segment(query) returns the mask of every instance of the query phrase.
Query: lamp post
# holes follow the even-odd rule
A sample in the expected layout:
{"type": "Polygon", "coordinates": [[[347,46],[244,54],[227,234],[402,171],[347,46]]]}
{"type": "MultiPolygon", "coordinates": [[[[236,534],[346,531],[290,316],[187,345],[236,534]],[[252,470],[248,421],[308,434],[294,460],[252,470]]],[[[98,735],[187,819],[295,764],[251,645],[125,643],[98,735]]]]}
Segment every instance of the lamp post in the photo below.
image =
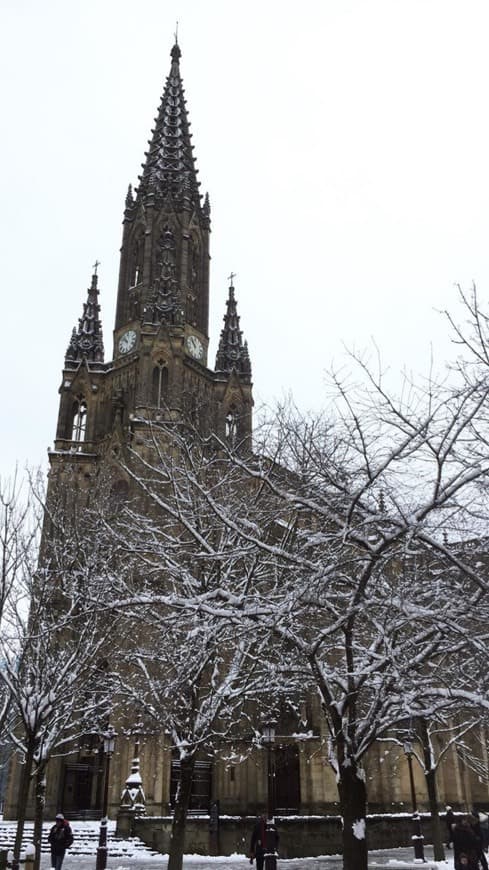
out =
{"type": "Polygon", "coordinates": [[[103,739],[103,749],[105,757],[105,768],[103,798],[102,816],[100,825],[99,840],[99,844],[97,849],[96,870],[105,870],[107,862],[107,828],[108,800],[110,760],[114,751],[116,734],[114,727],[109,724],[106,731],[101,735],[103,739]]]}
{"type": "Polygon", "coordinates": [[[413,749],[411,741],[407,740],[404,744],[404,751],[407,759],[408,765],[410,784],[412,807],[412,813],[413,833],[412,838],[414,849],[414,854],[415,860],[425,862],[424,851],[424,837],[422,833],[420,817],[417,809],[417,805],[413,769],[412,763],[413,749]]]}
{"type": "Polygon", "coordinates": [[[277,858],[276,849],[277,837],[274,820],[275,798],[275,761],[273,751],[275,739],[275,724],[272,722],[267,722],[263,727],[263,741],[267,748],[267,813],[266,836],[266,849],[264,857],[264,870],[276,870],[277,866],[277,858]]]}

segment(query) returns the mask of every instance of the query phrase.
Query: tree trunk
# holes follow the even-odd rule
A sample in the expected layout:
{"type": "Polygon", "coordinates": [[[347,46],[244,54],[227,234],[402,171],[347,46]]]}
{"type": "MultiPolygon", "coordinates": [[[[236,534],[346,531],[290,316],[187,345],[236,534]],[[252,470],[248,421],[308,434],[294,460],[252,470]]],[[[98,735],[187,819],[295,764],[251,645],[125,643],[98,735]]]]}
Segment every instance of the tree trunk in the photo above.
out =
{"type": "Polygon", "coordinates": [[[195,760],[193,755],[180,761],[180,778],[177,790],[174,812],[167,870],[182,870],[185,838],[186,823],[191,794],[192,782],[195,760]]]}
{"type": "Polygon", "coordinates": [[[33,870],[40,870],[42,839],[42,829],[44,813],[46,785],[45,772],[45,763],[38,767],[36,775],[36,800],[35,809],[34,832],[34,840],[35,854],[33,870]]]}
{"type": "Polygon", "coordinates": [[[441,861],[445,860],[445,855],[441,825],[438,808],[436,785],[435,774],[435,770],[427,770],[425,773],[429,802],[432,826],[434,857],[434,861],[441,861]]]}
{"type": "Polygon", "coordinates": [[[13,859],[12,866],[13,870],[18,870],[24,830],[27,804],[28,800],[34,753],[34,745],[28,745],[22,772],[17,807],[17,826],[13,854],[13,859]]]}
{"type": "Polygon", "coordinates": [[[419,732],[423,750],[425,773],[432,827],[433,844],[435,861],[443,861],[445,857],[442,832],[439,814],[438,806],[436,782],[436,770],[434,766],[430,742],[426,720],[420,717],[419,724],[419,732]]]}
{"type": "Polygon", "coordinates": [[[367,808],[366,789],[363,773],[352,760],[350,765],[341,767],[338,788],[343,825],[342,841],[343,845],[343,870],[368,870],[368,855],[366,833],[366,812],[367,808]]]}

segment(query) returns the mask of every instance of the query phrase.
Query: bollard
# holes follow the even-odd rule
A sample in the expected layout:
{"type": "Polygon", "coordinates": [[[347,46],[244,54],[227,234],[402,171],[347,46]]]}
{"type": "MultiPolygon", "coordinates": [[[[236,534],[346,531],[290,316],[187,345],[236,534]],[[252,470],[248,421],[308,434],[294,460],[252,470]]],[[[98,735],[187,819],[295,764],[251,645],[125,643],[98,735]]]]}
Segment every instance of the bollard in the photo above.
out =
{"type": "MultiPolygon", "coordinates": [[[[20,854],[18,866],[20,870],[32,870],[35,858],[35,850],[34,845],[30,844],[20,854]]],[[[0,852],[0,870],[13,867],[13,850],[4,850],[0,852]]]]}

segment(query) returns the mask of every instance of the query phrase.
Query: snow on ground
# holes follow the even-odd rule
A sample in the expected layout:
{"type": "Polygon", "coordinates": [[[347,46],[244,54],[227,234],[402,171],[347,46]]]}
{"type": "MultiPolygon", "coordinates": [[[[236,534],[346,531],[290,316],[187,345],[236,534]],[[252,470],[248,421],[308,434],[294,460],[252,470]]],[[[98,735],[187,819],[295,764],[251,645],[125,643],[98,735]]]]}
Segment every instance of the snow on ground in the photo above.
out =
{"type": "MultiPolygon", "coordinates": [[[[374,870],[417,870],[419,866],[431,870],[454,870],[452,855],[444,862],[430,862],[431,851],[428,847],[426,854],[428,860],[425,864],[414,863],[411,849],[388,850],[369,853],[369,869],[374,870]]],[[[251,870],[249,859],[241,855],[212,857],[197,855],[185,855],[183,865],[184,870],[209,870],[213,866],[230,870],[251,870]]],[[[164,855],[155,856],[138,854],[133,857],[129,855],[126,859],[110,858],[110,850],[106,870],[166,870],[168,857],[164,855]]],[[[278,858],[277,870],[342,870],[342,857],[338,856],[321,856],[314,858],[284,859],[278,858]]],[[[62,870],[93,870],[95,858],[68,855],[62,870]]],[[[49,858],[43,855],[42,870],[49,870],[49,858]]],[[[256,870],[255,864],[252,870],[256,870]]]]}
{"type": "MultiPolygon", "coordinates": [[[[141,849],[141,842],[136,839],[112,840],[115,830],[115,822],[109,820],[107,870],[166,870],[169,856],[141,849]]],[[[427,864],[414,863],[412,847],[369,852],[369,869],[374,870],[415,870],[420,866],[428,870],[454,870],[453,853],[448,852],[446,862],[433,862],[432,849],[428,846],[425,850],[427,864]]],[[[86,848],[90,843],[90,854],[77,854],[75,845],[67,854],[62,870],[92,870],[95,865],[95,858],[100,822],[79,822],[72,822],[76,842],[80,848],[86,848]]],[[[192,854],[184,856],[183,870],[209,870],[213,866],[222,870],[251,870],[248,856],[237,854],[229,856],[205,856],[192,854]]],[[[342,857],[338,855],[291,859],[278,858],[277,870],[342,870],[342,857]]],[[[43,853],[41,864],[42,870],[50,870],[50,861],[49,854],[43,853]]],[[[0,822],[0,827],[15,827],[15,822],[0,822]]],[[[32,823],[27,823],[27,840],[32,823]]]]}

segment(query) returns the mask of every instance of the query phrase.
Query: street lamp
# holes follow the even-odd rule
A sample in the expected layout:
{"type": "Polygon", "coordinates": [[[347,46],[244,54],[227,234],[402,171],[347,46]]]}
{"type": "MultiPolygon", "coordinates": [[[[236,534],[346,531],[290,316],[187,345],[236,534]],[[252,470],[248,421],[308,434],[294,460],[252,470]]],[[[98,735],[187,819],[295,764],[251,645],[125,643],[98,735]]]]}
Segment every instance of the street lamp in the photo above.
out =
{"type": "Polygon", "coordinates": [[[404,750],[408,764],[412,806],[412,813],[413,833],[412,838],[414,849],[414,854],[415,860],[425,862],[424,851],[424,837],[422,833],[420,816],[417,809],[417,805],[412,763],[413,747],[410,740],[406,740],[404,744],[404,750]]]}
{"type": "Polygon", "coordinates": [[[275,761],[273,751],[275,740],[275,723],[271,722],[264,723],[262,737],[267,749],[267,813],[266,836],[266,850],[264,856],[264,870],[276,870],[277,866],[277,858],[276,849],[277,837],[274,819],[275,799],[275,761]]]}
{"type": "Polygon", "coordinates": [[[99,844],[97,849],[96,870],[105,870],[107,863],[107,828],[108,800],[110,760],[114,751],[115,743],[116,733],[112,725],[108,725],[107,730],[101,735],[103,740],[103,749],[105,756],[105,770],[103,799],[102,816],[100,825],[99,840],[99,844]]]}

